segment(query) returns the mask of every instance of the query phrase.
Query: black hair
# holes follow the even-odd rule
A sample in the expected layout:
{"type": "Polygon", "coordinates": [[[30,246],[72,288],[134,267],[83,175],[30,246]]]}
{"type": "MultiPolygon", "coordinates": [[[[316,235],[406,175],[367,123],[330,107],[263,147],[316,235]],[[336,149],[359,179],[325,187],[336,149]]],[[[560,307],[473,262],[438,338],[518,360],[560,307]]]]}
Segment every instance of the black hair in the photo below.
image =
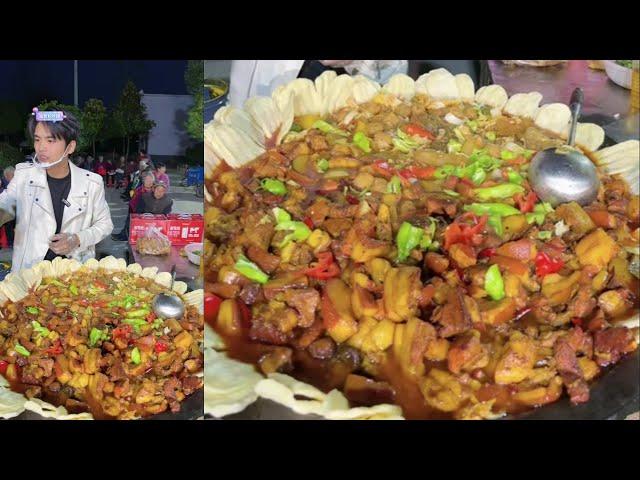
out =
{"type": "Polygon", "coordinates": [[[156,170],[167,166],[162,162],[155,162],[155,164],[156,170]]]}
{"type": "Polygon", "coordinates": [[[146,155],[146,150],[142,149],[141,148],[140,153],[146,155]]]}
{"type": "MultiPolygon", "coordinates": [[[[51,135],[58,140],[64,140],[67,146],[72,141],[78,141],[80,126],[78,121],[72,113],[62,110],[65,117],[62,121],[56,122],[37,122],[35,115],[31,115],[28,120],[27,129],[33,141],[35,132],[38,123],[42,123],[45,124],[51,135]]],[[[49,109],[46,111],[51,111],[54,109],[49,109]]]]}

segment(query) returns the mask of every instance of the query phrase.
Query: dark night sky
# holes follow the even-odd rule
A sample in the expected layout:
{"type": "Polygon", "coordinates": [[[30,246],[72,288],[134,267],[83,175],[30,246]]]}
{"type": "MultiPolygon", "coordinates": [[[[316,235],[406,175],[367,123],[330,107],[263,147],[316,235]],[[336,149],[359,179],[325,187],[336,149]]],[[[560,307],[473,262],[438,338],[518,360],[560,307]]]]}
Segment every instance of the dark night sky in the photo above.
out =
{"type": "MultiPolygon", "coordinates": [[[[134,60],[80,60],[78,69],[79,89],[79,107],[89,98],[101,98],[107,107],[114,106],[124,85],[128,79],[132,79],[138,88],[149,94],[187,94],[184,79],[187,60],[150,60],[146,61],[134,60]]],[[[29,110],[43,100],[51,100],[56,99],[66,104],[73,104],[73,60],[11,61],[0,61],[0,100],[16,100],[28,105],[29,110]]]]}

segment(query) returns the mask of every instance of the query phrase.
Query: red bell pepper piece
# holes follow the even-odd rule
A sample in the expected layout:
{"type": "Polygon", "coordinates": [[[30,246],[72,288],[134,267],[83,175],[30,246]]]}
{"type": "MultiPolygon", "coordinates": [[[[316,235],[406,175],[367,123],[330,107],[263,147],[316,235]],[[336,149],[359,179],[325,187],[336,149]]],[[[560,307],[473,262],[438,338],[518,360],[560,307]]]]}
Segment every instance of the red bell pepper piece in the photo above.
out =
{"type": "Polygon", "coordinates": [[[360,203],[360,202],[357,197],[349,194],[347,196],[346,194],[346,199],[349,204],[356,205],[360,203]]]}
{"type": "Polygon", "coordinates": [[[55,342],[52,346],[45,350],[46,353],[51,355],[55,355],[62,354],[64,350],[59,339],[55,341],[55,342]]]}
{"type": "Polygon", "coordinates": [[[398,172],[398,175],[402,178],[408,179],[409,178],[416,178],[422,180],[430,179],[434,176],[436,169],[435,167],[424,167],[410,166],[403,169],[398,172]]]}
{"type": "Polygon", "coordinates": [[[394,168],[391,167],[386,161],[382,160],[376,160],[372,165],[373,170],[380,175],[388,179],[389,179],[396,173],[394,168]]]}
{"type": "Polygon", "coordinates": [[[308,216],[304,218],[303,222],[311,229],[315,228],[314,227],[313,220],[311,219],[312,218],[308,216]]]}
{"type": "Polygon", "coordinates": [[[206,320],[212,322],[216,320],[220,305],[222,303],[222,299],[216,295],[208,292],[205,295],[204,307],[205,311],[205,316],[206,320]]]}
{"type": "Polygon", "coordinates": [[[465,214],[461,216],[453,223],[446,228],[444,235],[445,242],[444,247],[447,251],[453,244],[462,243],[469,245],[476,245],[482,241],[481,235],[487,222],[488,216],[486,215],[479,217],[470,212],[470,214],[465,214]],[[471,225],[458,222],[466,218],[472,218],[475,224],[476,225],[471,225]]]}
{"type": "Polygon", "coordinates": [[[519,208],[522,213],[526,213],[533,212],[535,204],[538,198],[535,192],[531,191],[525,196],[519,194],[515,196],[516,203],[517,203],[519,208]]]}
{"type": "Polygon", "coordinates": [[[410,135],[415,135],[432,140],[436,137],[429,131],[419,125],[411,123],[413,124],[408,124],[405,128],[406,133],[410,135]]]}
{"type": "Polygon", "coordinates": [[[112,332],[112,336],[114,339],[117,338],[121,338],[126,339],[131,335],[132,329],[131,325],[126,324],[116,327],[112,332]]]}
{"type": "Polygon", "coordinates": [[[496,248],[485,248],[479,252],[477,257],[480,258],[489,258],[496,254],[496,248]]]}
{"type": "Polygon", "coordinates": [[[156,343],[154,347],[155,352],[158,353],[164,352],[168,350],[168,345],[163,342],[160,341],[156,342],[156,343]]]}
{"type": "Polygon", "coordinates": [[[535,259],[536,275],[540,277],[543,277],[548,274],[555,273],[561,270],[564,265],[564,261],[560,259],[555,259],[551,257],[545,252],[538,252],[535,259]]]}

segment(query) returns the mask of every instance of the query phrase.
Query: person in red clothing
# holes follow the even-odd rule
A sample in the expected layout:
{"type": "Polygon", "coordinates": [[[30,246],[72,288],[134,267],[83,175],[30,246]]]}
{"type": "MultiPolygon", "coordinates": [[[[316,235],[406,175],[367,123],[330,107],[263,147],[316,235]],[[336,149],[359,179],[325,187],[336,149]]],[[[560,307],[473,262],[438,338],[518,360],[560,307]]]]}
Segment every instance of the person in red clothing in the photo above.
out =
{"type": "Polygon", "coordinates": [[[146,171],[141,174],[142,180],[142,184],[138,187],[137,187],[129,204],[129,211],[123,229],[117,234],[112,234],[111,237],[114,241],[125,241],[128,239],[130,220],[130,214],[136,212],[136,208],[141,198],[144,194],[152,191],[155,180],[154,174],[150,171],[146,171]]]}
{"type": "Polygon", "coordinates": [[[93,171],[102,177],[103,180],[106,184],[107,168],[107,162],[104,161],[104,156],[100,155],[97,162],[95,163],[93,167],[93,171]]]}

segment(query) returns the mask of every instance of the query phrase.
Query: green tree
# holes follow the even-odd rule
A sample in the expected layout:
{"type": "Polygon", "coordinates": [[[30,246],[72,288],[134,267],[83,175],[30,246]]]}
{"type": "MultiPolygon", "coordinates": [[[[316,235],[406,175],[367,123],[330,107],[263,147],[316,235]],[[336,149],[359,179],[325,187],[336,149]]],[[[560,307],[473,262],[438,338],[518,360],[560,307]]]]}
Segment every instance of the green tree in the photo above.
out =
{"type": "Polygon", "coordinates": [[[13,166],[22,161],[24,157],[20,151],[20,150],[6,143],[0,143],[0,175],[3,169],[8,166],[13,166]]]}
{"type": "Polygon", "coordinates": [[[103,128],[105,123],[106,113],[106,109],[101,99],[90,98],[85,102],[83,110],[83,132],[87,140],[91,142],[93,153],[94,159],[96,155],[96,141],[103,132],[103,128]]]}
{"type": "Polygon", "coordinates": [[[189,135],[196,140],[202,142],[204,138],[203,129],[204,129],[203,118],[203,102],[204,62],[201,60],[189,60],[185,75],[185,84],[188,92],[193,96],[194,102],[193,106],[190,108],[185,126],[189,135]]]}
{"type": "Polygon", "coordinates": [[[141,100],[141,95],[135,85],[132,81],[128,81],[121,94],[113,113],[113,120],[124,138],[125,156],[128,157],[131,137],[142,135],[147,135],[152,128],[156,125],[154,121],[147,119],[146,107],[141,100]]]}
{"type": "Polygon", "coordinates": [[[61,103],[56,100],[49,101],[45,100],[38,105],[38,109],[42,111],[47,110],[62,110],[67,111],[74,115],[77,120],[78,120],[80,132],[76,148],[76,152],[85,152],[91,145],[91,141],[87,138],[84,130],[83,113],[79,108],[73,105],[66,105],[61,103]]]}

